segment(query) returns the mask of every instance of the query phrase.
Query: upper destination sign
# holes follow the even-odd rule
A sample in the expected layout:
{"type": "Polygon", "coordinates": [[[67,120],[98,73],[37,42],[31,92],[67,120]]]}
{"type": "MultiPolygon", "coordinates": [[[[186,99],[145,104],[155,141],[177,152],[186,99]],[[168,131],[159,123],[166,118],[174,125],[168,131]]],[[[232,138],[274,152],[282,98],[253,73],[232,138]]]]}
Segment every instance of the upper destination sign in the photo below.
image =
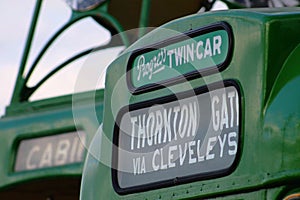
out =
{"type": "Polygon", "coordinates": [[[116,191],[120,193],[137,192],[135,191],[145,190],[159,186],[166,186],[189,181],[228,174],[232,170],[238,153],[240,132],[240,97],[238,87],[231,82],[227,82],[224,87],[215,85],[208,88],[203,88],[137,104],[121,109],[117,117],[114,134],[114,143],[117,147],[113,149],[113,180],[116,191]]]}
{"type": "Polygon", "coordinates": [[[189,32],[174,38],[172,38],[161,43],[142,49],[136,51],[132,54],[128,63],[127,74],[129,87],[133,93],[138,93],[162,87],[164,85],[172,84],[175,82],[179,82],[186,78],[190,79],[218,72],[227,66],[231,55],[232,47],[232,35],[229,26],[225,23],[219,23],[210,26],[189,32]]]}

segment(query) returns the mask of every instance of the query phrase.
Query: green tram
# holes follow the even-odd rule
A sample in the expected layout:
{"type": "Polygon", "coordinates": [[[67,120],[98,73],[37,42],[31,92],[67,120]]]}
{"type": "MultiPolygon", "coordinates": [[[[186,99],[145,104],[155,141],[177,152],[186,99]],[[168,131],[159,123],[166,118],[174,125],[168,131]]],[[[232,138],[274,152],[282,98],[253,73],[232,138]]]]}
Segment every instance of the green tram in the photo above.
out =
{"type": "MultiPolygon", "coordinates": [[[[215,1],[149,0],[137,1],[103,0],[67,1],[72,11],[70,19],[47,41],[28,70],[26,68],[43,1],[37,0],[11,102],[0,122],[0,157],[1,161],[0,176],[0,199],[94,199],[290,199],[300,199],[300,157],[299,152],[300,134],[300,98],[297,85],[300,81],[299,57],[300,53],[300,9],[296,7],[242,9],[202,13],[211,9],[215,1]],[[107,68],[104,88],[39,100],[29,100],[50,78],[78,60],[94,54],[119,47],[123,49],[107,68]],[[68,58],[43,77],[33,87],[29,82],[43,56],[62,34],[78,22],[87,18],[92,19],[109,32],[111,40],[106,44],[82,51],[68,58]],[[151,31],[146,27],[158,27],[151,31]]],[[[281,1],[242,1],[236,2],[224,0],[229,8],[262,7],[281,4],[281,1]]],[[[99,55],[95,66],[105,69],[101,61],[107,57],[99,55]]],[[[91,78],[87,82],[99,84],[91,78]]]]}
{"type": "MultiPolygon", "coordinates": [[[[164,2],[154,1],[141,1],[135,0],[129,3],[121,0],[106,1],[102,0],[65,1],[70,6],[71,14],[68,20],[45,41],[43,46],[30,63],[30,56],[33,50],[35,37],[39,32],[38,25],[47,23],[42,17],[47,1],[37,0],[34,7],[30,25],[11,101],[0,120],[0,157],[1,161],[0,170],[0,199],[45,199],[50,200],[63,199],[79,199],[79,195],[83,166],[89,144],[102,123],[104,106],[104,90],[96,86],[107,65],[103,60],[112,59],[131,44],[150,30],[146,27],[157,27],[173,19],[197,12],[202,6],[201,1],[194,0],[190,3],[179,7],[182,3],[178,0],[174,1],[169,0],[164,2]],[[111,39],[106,43],[81,50],[64,60],[56,66],[52,66],[43,60],[61,38],[76,25],[87,19],[91,19],[98,26],[109,33],[111,39]],[[82,59],[86,59],[79,73],[86,73],[85,69],[95,66],[99,69],[97,73],[87,72],[91,77],[74,76],[77,82],[73,93],[35,100],[31,98],[41,89],[51,90],[46,84],[57,74],[74,70],[73,64],[82,59]],[[39,75],[39,70],[50,67],[50,69],[44,76],[40,76],[38,81],[32,85],[31,78],[39,75]],[[84,84],[88,81],[92,89],[85,91],[81,91],[80,84],[84,84]],[[175,5],[167,12],[162,12],[166,7],[172,3],[175,5]],[[140,29],[134,29],[138,27],[145,27],[140,29]]],[[[98,35],[100,40],[104,36],[98,35]]],[[[61,82],[62,86],[67,83],[61,82]]]]}
{"type": "Polygon", "coordinates": [[[237,9],[215,12],[198,13],[173,20],[148,33],[128,48],[108,67],[106,75],[103,121],[90,146],[84,168],[81,189],[81,199],[142,199],[146,200],[161,199],[300,199],[300,156],[299,152],[300,132],[300,95],[299,91],[300,79],[300,8],[271,8],[237,9]]]}

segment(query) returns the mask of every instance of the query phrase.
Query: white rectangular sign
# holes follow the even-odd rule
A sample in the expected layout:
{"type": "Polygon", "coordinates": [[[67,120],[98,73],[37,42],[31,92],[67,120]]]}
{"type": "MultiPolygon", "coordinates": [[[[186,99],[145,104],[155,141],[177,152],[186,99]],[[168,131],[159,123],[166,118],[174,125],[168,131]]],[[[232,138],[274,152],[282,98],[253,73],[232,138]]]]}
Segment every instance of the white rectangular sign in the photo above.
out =
{"type": "Polygon", "coordinates": [[[124,108],[120,111],[115,128],[115,143],[117,146],[114,156],[117,161],[114,166],[116,169],[113,173],[115,188],[121,193],[125,191],[143,186],[155,187],[155,184],[160,183],[171,184],[195,178],[201,178],[228,173],[233,165],[238,152],[240,125],[240,101],[239,92],[236,85],[230,84],[221,88],[214,88],[210,91],[194,91],[154,100],[138,105],[133,105],[134,109],[124,108]]]}
{"type": "Polygon", "coordinates": [[[59,166],[82,162],[84,158],[84,145],[86,138],[86,134],[82,131],[76,131],[72,132],[42,137],[30,139],[22,140],[18,148],[17,153],[15,165],[15,171],[26,171],[59,166]]]}

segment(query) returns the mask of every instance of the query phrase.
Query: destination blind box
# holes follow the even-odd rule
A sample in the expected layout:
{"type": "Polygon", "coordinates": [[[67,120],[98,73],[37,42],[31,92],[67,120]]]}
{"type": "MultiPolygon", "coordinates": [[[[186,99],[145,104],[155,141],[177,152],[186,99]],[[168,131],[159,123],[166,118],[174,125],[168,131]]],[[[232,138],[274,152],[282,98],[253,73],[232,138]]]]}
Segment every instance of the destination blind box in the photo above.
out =
{"type": "Polygon", "coordinates": [[[128,88],[133,94],[137,94],[146,92],[184,81],[186,79],[192,79],[220,72],[226,68],[231,60],[233,45],[233,34],[230,25],[225,22],[219,22],[214,24],[190,31],[149,46],[144,48],[135,50],[131,55],[128,62],[126,75],[128,88]]]}
{"type": "Polygon", "coordinates": [[[232,80],[213,84],[177,94],[138,103],[123,107],[118,113],[114,127],[112,169],[112,179],[115,190],[120,194],[124,194],[152,189],[159,187],[165,187],[187,182],[226,175],[232,171],[236,165],[239,149],[240,132],[241,128],[241,101],[240,90],[238,85],[232,80]]]}
{"type": "Polygon", "coordinates": [[[17,151],[15,164],[14,169],[16,172],[23,171],[28,171],[61,166],[73,164],[82,162],[84,158],[85,152],[84,146],[86,139],[86,133],[82,131],[78,130],[79,131],[69,132],[53,135],[34,138],[30,138],[26,139],[20,141],[17,151]]]}

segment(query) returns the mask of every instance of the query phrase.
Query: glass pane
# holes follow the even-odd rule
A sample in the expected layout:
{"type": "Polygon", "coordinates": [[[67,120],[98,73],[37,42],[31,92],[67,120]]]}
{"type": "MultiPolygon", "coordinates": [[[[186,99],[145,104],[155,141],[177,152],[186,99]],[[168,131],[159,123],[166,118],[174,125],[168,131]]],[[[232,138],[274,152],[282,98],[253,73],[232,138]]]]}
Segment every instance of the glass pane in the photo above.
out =
{"type": "Polygon", "coordinates": [[[108,66],[119,54],[124,48],[122,45],[118,47],[114,47],[94,52],[72,63],[60,71],[43,84],[32,96],[29,100],[36,100],[58,96],[68,94],[76,93],[86,91],[94,90],[104,88],[105,77],[105,73],[108,66]]]}

